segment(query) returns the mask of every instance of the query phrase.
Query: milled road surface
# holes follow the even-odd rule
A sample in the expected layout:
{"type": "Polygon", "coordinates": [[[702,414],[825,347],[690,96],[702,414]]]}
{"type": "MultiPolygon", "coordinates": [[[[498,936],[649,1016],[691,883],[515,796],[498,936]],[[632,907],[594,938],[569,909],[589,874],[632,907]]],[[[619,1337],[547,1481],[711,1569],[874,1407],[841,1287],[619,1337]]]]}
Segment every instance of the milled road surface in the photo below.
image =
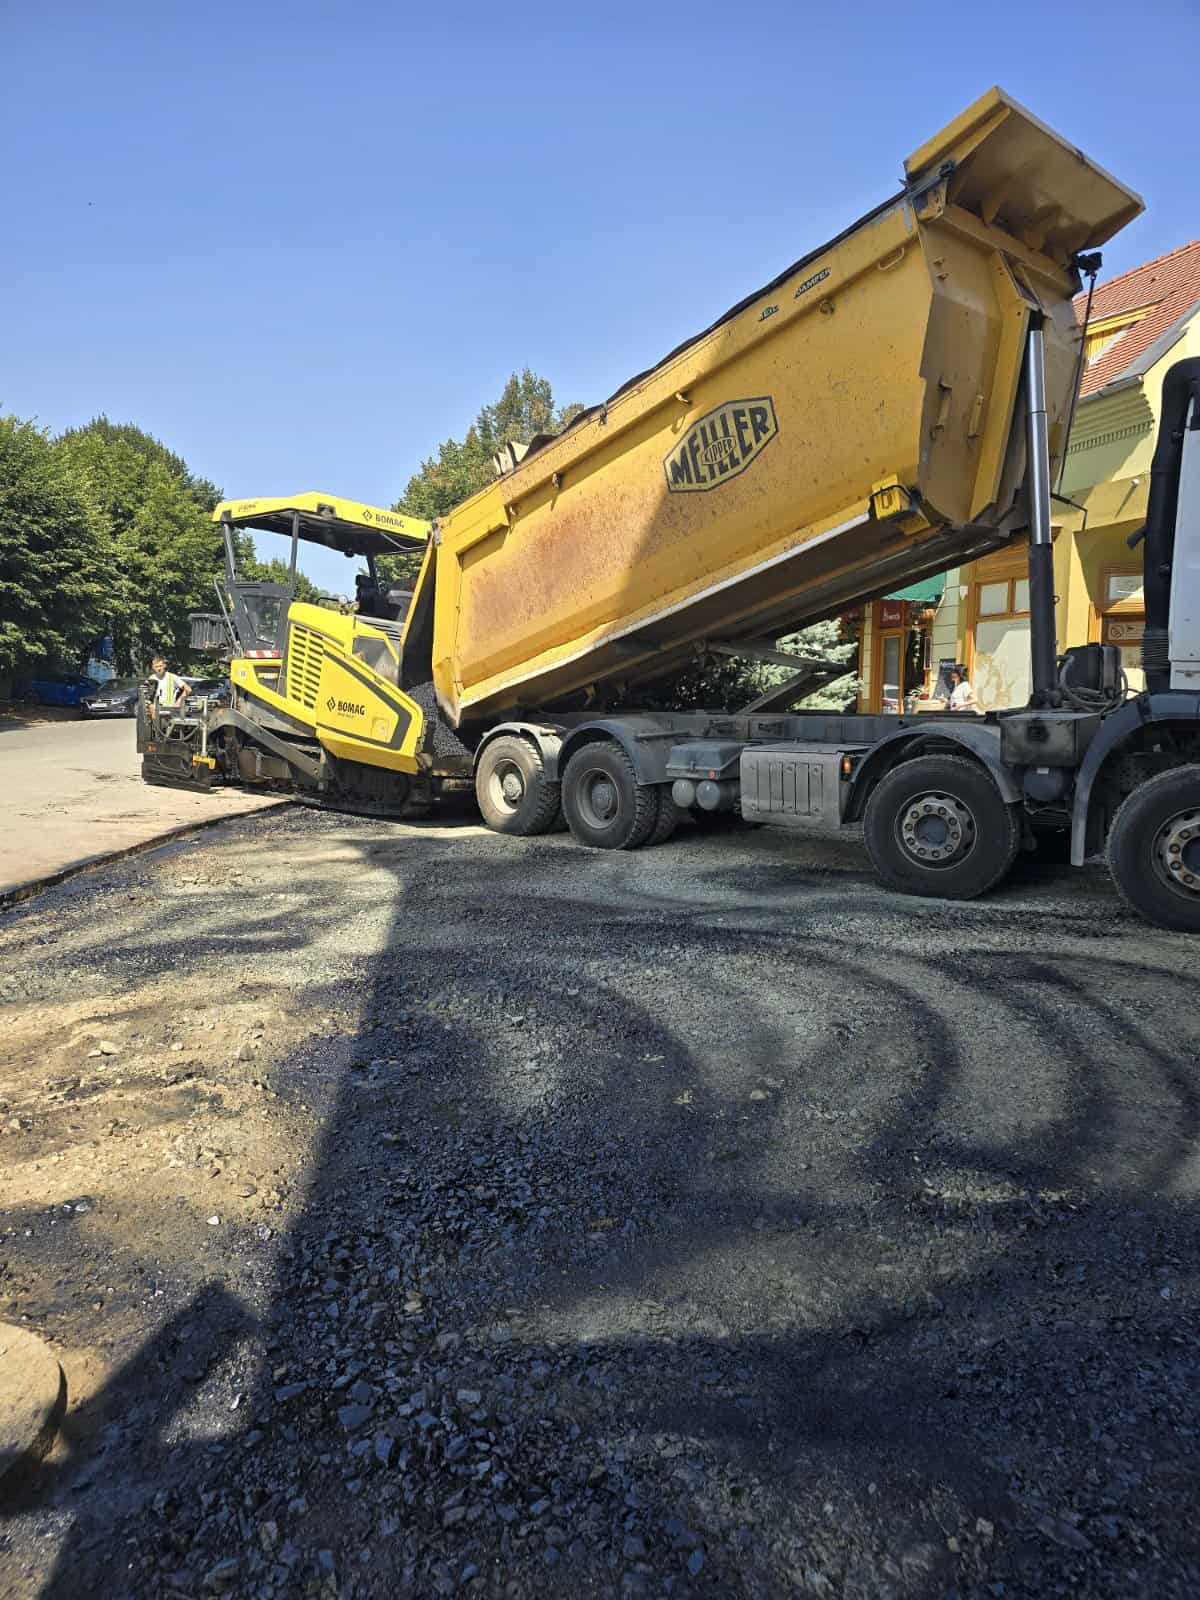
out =
{"type": "Polygon", "coordinates": [[[27,726],[0,720],[0,783],[4,796],[4,825],[0,835],[0,897],[29,882],[70,869],[94,857],[138,845],[180,827],[280,804],[279,799],[227,787],[202,794],[145,785],[141,780],[134,719],[79,719],[27,726]]]}
{"type": "Polygon", "coordinates": [[[1197,1296],[1200,1074],[1195,941],[1150,930],[1123,910],[1101,873],[1026,867],[991,899],[967,906],[901,900],[877,888],[853,843],[811,843],[764,830],[676,840],[630,856],[582,852],[563,835],[523,843],[449,825],[400,827],[292,811],[259,817],[73,881],[0,919],[0,1316],[47,1338],[66,1370],[72,1405],[61,1446],[0,1527],[0,1595],[54,1597],[707,1596],[1024,1600],[1060,1595],[1178,1600],[1199,1594],[1197,1296]]]}

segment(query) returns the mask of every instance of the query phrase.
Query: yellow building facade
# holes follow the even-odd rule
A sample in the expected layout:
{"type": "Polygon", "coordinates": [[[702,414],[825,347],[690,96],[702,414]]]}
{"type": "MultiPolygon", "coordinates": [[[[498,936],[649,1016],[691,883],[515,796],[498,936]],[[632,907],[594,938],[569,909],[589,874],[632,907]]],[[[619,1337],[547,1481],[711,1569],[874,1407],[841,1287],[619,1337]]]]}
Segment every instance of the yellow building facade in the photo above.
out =
{"type": "MultiPolygon", "coordinates": [[[[1140,550],[1129,548],[1128,537],[1144,524],[1164,374],[1178,360],[1200,355],[1200,243],[1200,239],[1095,288],[1085,347],[1085,367],[1058,493],[1075,504],[1053,503],[1058,649],[1097,641],[1119,646],[1132,689],[1143,687],[1139,650],[1144,620],[1140,550]]],[[[1016,544],[934,581],[938,599],[909,592],[865,606],[857,619],[860,647],[860,709],[881,712],[941,706],[950,663],[965,663],[982,711],[1023,705],[1029,694],[1029,607],[1024,544],[1016,544]]],[[[1077,308],[1082,321],[1087,297],[1081,296],[1077,308]]]]}

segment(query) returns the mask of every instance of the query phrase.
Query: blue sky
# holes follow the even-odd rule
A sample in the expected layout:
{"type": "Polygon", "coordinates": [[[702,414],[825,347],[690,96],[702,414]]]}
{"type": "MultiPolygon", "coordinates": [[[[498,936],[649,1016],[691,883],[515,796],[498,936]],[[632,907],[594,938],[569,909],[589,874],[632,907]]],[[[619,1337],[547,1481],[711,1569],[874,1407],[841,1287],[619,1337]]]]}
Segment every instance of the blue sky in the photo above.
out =
{"type": "MultiPolygon", "coordinates": [[[[523,364],[550,378],[559,400],[595,401],[895,189],[904,156],[995,81],[1147,198],[1148,213],[1107,248],[1104,277],[1200,235],[1200,164],[1196,135],[1200,13],[1189,0],[1097,1],[1070,14],[1031,3],[820,7],[712,3],[543,7],[265,4],[32,6],[0,0],[5,92],[0,105],[9,221],[0,266],[0,406],[59,430],[102,412],[149,429],[232,496],[319,488],[387,505],[442,438],[457,433],[523,364]]],[[[337,558],[309,557],[318,581],[348,588],[337,558]]]]}

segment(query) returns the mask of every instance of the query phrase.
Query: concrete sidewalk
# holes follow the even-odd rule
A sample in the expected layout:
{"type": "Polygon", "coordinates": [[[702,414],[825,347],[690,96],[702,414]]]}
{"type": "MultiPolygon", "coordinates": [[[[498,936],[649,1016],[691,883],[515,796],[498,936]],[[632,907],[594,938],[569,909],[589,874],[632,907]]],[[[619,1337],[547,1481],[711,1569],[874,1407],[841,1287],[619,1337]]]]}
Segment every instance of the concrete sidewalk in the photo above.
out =
{"type": "Polygon", "coordinates": [[[43,879],[65,876],[95,860],[147,845],[180,830],[286,803],[280,796],[257,796],[238,789],[217,789],[207,795],[147,786],[141,781],[133,719],[63,721],[35,727],[0,725],[0,792],[4,797],[3,825],[0,829],[0,902],[43,879]]]}

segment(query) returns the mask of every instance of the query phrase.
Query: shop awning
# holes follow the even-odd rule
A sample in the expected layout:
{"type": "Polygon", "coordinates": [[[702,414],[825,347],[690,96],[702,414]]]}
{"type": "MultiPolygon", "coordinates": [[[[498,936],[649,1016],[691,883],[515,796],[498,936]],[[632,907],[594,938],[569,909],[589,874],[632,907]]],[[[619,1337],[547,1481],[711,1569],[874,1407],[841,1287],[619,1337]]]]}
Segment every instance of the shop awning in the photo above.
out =
{"type": "Polygon", "coordinates": [[[915,602],[928,605],[937,604],[941,599],[945,584],[945,575],[938,575],[916,583],[885,597],[892,600],[915,602]]]}

